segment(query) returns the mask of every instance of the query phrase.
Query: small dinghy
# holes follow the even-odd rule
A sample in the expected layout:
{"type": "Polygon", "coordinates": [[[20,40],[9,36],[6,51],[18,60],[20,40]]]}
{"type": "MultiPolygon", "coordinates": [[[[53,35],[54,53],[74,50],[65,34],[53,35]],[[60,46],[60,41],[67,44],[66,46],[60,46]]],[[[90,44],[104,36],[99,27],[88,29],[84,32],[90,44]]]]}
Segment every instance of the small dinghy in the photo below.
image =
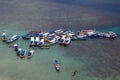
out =
{"type": "Polygon", "coordinates": [[[54,64],[56,71],[58,71],[59,73],[60,69],[60,65],[57,59],[56,61],[55,59],[54,64]]]}
{"type": "Polygon", "coordinates": [[[18,51],[18,45],[16,44],[13,45],[15,51],[18,51]]]}
{"type": "Polygon", "coordinates": [[[2,41],[6,41],[6,32],[3,32],[2,35],[2,41]]]}

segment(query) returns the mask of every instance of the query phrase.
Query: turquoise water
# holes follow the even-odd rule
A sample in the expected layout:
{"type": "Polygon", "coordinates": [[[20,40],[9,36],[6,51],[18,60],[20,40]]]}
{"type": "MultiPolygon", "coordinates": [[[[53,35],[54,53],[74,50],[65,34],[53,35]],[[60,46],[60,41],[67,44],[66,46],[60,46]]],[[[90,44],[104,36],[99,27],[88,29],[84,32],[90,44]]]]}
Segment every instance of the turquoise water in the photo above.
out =
{"type": "Polygon", "coordinates": [[[120,35],[120,26],[115,26],[117,27],[113,27],[100,29],[98,31],[104,32],[111,31],[115,32],[115,33],[120,35]]]}
{"type": "MultiPolygon", "coordinates": [[[[119,53],[118,51],[120,47],[120,45],[116,43],[118,43],[120,39],[118,36],[118,38],[112,41],[111,41],[107,39],[90,39],[86,41],[77,41],[71,42],[71,44],[69,46],[65,47],[61,46],[58,44],[51,46],[50,49],[46,49],[34,48],[35,49],[35,53],[31,59],[29,61],[26,57],[22,59],[17,56],[16,57],[16,53],[12,47],[10,47],[10,45],[5,43],[1,41],[0,42],[0,52],[0,77],[1,80],[118,80],[120,79],[119,74],[119,64],[118,66],[119,60],[119,56],[115,56],[119,53]],[[58,74],[55,69],[53,63],[55,59],[59,60],[61,65],[61,70],[58,74]],[[76,68],[78,70],[78,74],[74,77],[71,75],[76,68]],[[110,50],[113,48],[114,48],[114,50],[110,50]]],[[[2,31],[6,31],[9,37],[17,33],[17,34],[21,36],[26,33],[28,32],[26,31],[21,31],[16,29],[12,30],[8,29],[3,29],[5,30],[0,30],[0,33],[2,33],[2,31]]],[[[19,40],[14,43],[16,43],[22,48],[29,50],[32,49],[28,47],[28,45],[29,41],[23,40],[21,37],[19,40]]],[[[114,27],[112,31],[117,31],[117,29],[114,30],[114,27]]],[[[106,28],[105,31],[107,31],[107,30],[106,28]]],[[[112,30],[112,29],[107,29],[110,30],[112,30]]]]}

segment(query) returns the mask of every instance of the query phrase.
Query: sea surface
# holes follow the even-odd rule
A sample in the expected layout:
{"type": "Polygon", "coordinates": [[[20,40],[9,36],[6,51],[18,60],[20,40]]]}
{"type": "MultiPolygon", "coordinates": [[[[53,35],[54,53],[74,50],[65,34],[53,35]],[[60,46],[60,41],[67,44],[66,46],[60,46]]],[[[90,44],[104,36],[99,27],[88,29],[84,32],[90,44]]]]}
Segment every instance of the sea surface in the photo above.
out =
{"type": "Polygon", "coordinates": [[[119,24],[120,18],[119,14],[120,12],[120,1],[118,0],[115,1],[113,0],[106,1],[102,0],[66,0],[6,0],[2,1],[2,0],[0,2],[0,35],[5,30],[9,39],[12,35],[17,34],[21,36],[19,40],[15,42],[10,44],[6,44],[5,42],[0,41],[0,80],[120,80],[120,26],[120,22],[119,24]],[[98,31],[106,32],[111,31],[115,32],[118,35],[116,39],[112,40],[108,39],[89,39],[85,41],[72,41],[69,46],[65,47],[64,46],[60,46],[58,43],[52,46],[50,46],[50,49],[41,49],[37,47],[34,48],[35,52],[35,53],[31,59],[27,59],[26,57],[22,59],[18,56],[17,57],[16,53],[11,45],[15,44],[16,43],[22,48],[29,50],[32,49],[27,45],[29,44],[29,40],[24,40],[23,41],[22,36],[32,30],[39,30],[46,31],[46,32],[58,29],[61,28],[67,30],[78,31],[84,29],[95,29],[98,31]],[[56,71],[53,64],[56,59],[60,62],[61,68],[60,72],[56,72],[56,71]],[[73,77],[72,75],[74,70],[78,70],[78,74],[77,75],[73,77]]]}

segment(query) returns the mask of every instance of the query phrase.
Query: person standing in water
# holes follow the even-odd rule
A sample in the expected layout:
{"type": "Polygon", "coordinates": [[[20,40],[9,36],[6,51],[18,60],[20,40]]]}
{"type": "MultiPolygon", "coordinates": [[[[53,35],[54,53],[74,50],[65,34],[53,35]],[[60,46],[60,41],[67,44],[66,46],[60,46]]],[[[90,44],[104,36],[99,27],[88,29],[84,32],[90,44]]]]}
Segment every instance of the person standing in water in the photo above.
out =
{"type": "Polygon", "coordinates": [[[79,71],[75,70],[74,71],[72,75],[72,76],[76,76],[78,72],[79,71]]]}

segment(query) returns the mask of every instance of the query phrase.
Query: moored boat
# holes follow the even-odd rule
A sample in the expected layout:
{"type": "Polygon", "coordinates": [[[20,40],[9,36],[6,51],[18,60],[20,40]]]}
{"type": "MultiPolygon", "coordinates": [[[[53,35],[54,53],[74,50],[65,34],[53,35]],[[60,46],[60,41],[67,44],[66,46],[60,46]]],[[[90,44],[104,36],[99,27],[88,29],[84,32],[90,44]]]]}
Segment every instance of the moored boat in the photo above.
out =
{"type": "Polygon", "coordinates": [[[116,38],[117,34],[116,34],[113,32],[107,32],[103,34],[104,39],[105,38],[109,38],[112,39],[116,38]]]}
{"type": "Polygon", "coordinates": [[[2,35],[2,41],[6,41],[6,32],[3,32],[2,35]]]}
{"type": "Polygon", "coordinates": [[[71,40],[71,38],[70,37],[66,35],[62,35],[61,40],[60,38],[60,43],[58,44],[66,46],[70,44],[71,40]]]}
{"type": "Polygon", "coordinates": [[[20,38],[21,37],[17,35],[13,35],[13,36],[5,42],[10,43],[14,42],[20,38]]]}
{"type": "Polygon", "coordinates": [[[27,50],[23,49],[22,49],[19,54],[20,54],[20,57],[23,58],[25,57],[27,50]]]}
{"type": "Polygon", "coordinates": [[[60,65],[57,59],[56,61],[55,59],[54,64],[56,71],[58,71],[59,73],[60,69],[60,65]]]}
{"type": "Polygon", "coordinates": [[[35,47],[39,46],[40,38],[39,37],[35,37],[34,45],[35,47]]]}
{"type": "Polygon", "coordinates": [[[13,45],[15,51],[18,51],[18,45],[16,44],[13,45]]]}
{"type": "Polygon", "coordinates": [[[34,50],[30,50],[27,54],[27,58],[29,59],[33,56],[34,52],[34,50]]]}
{"type": "Polygon", "coordinates": [[[44,44],[44,40],[45,42],[44,38],[41,38],[39,44],[39,46],[43,46],[44,44]]]}
{"type": "Polygon", "coordinates": [[[31,37],[30,40],[29,45],[30,47],[34,46],[35,41],[34,37],[31,37]]]}

